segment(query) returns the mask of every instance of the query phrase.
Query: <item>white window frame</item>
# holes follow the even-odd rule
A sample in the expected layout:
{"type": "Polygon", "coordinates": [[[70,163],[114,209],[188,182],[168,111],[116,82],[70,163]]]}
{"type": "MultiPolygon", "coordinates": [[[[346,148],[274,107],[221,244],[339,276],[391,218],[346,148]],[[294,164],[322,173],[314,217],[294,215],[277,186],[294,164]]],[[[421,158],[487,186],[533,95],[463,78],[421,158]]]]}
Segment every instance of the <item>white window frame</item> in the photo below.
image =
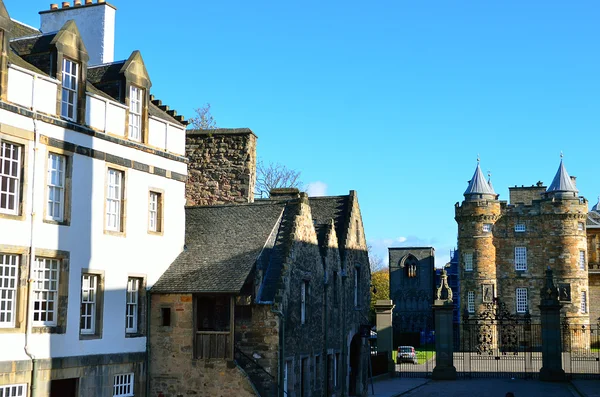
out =
{"type": "Polygon", "coordinates": [[[580,298],[581,300],[580,305],[580,309],[581,313],[586,313],[588,312],[587,297],[587,291],[581,291],[581,295],[580,298]]]}
{"type": "Polygon", "coordinates": [[[464,266],[464,270],[467,271],[473,271],[473,253],[471,252],[467,252],[463,254],[464,266]]]}
{"type": "Polygon", "coordinates": [[[519,313],[527,313],[528,309],[528,292],[527,288],[516,288],[515,292],[516,312],[519,313]]]}
{"type": "Polygon", "coordinates": [[[60,259],[39,257],[35,259],[32,271],[33,287],[33,325],[44,326],[56,326],[58,313],[57,309],[58,303],[59,276],[60,270],[60,259]]]}
{"type": "Polygon", "coordinates": [[[0,386],[0,396],[5,397],[27,397],[27,384],[12,384],[0,386]]]}
{"type": "Polygon", "coordinates": [[[306,281],[302,281],[300,294],[301,312],[301,324],[305,324],[306,322],[306,305],[308,289],[308,282],[306,281]]]}
{"type": "Polygon", "coordinates": [[[152,232],[157,232],[161,231],[159,223],[160,220],[159,213],[161,205],[162,194],[160,192],[150,191],[149,194],[149,230],[152,232]]]}
{"type": "Polygon", "coordinates": [[[66,156],[50,152],[48,154],[47,192],[47,204],[46,219],[62,222],[64,220],[65,198],[65,188],[66,156]]]}
{"type": "Polygon", "coordinates": [[[72,121],[76,121],[77,117],[78,78],[79,64],[67,58],[63,58],[62,77],[62,88],[61,111],[61,116],[72,121]],[[72,96],[70,100],[68,96],[72,96]],[[71,116],[68,112],[72,112],[71,116]]]}
{"type": "Polygon", "coordinates": [[[134,140],[140,142],[142,138],[142,125],[143,93],[144,89],[132,85],[130,86],[129,107],[129,139],[134,140]]]}
{"type": "Polygon", "coordinates": [[[586,270],[586,257],[585,252],[584,250],[580,250],[579,253],[579,269],[582,270],[586,270]]]}
{"type": "Polygon", "coordinates": [[[124,171],[112,168],[108,168],[107,173],[106,196],[106,217],[105,226],[106,230],[120,232],[122,225],[122,216],[123,188],[125,176],[124,171]]]}
{"type": "Polygon", "coordinates": [[[16,308],[18,287],[19,267],[19,255],[5,254],[0,254],[0,328],[13,328],[15,324],[16,308]]]}
{"type": "Polygon", "coordinates": [[[468,291],[467,296],[467,312],[470,313],[474,313],[475,311],[475,292],[473,291],[468,291]]]}
{"type": "Polygon", "coordinates": [[[127,282],[126,305],[126,333],[137,333],[139,328],[138,324],[139,302],[139,290],[141,282],[140,278],[129,277],[127,282]]]}
{"type": "Polygon", "coordinates": [[[490,223],[486,223],[484,224],[483,225],[483,232],[491,232],[492,230],[492,224],[490,223]]]}
{"type": "Polygon", "coordinates": [[[127,373],[123,374],[118,374],[114,376],[113,383],[113,397],[130,397],[134,396],[134,373],[127,373]]]}
{"type": "Polygon", "coordinates": [[[585,226],[583,222],[578,222],[578,230],[581,231],[585,230],[585,226]]]}
{"type": "Polygon", "coordinates": [[[517,223],[514,228],[515,232],[525,232],[526,230],[526,225],[523,223],[517,223]]]}
{"type": "Polygon", "coordinates": [[[19,215],[21,182],[21,168],[22,146],[8,141],[0,141],[0,213],[14,215],[19,215]],[[2,190],[3,185],[7,187],[7,190],[2,190]],[[12,198],[12,206],[9,204],[12,198]],[[8,169],[5,167],[8,163],[8,169]]]}
{"type": "Polygon", "coordinates": [[[80,333],[84,335],[94,334],[96,331],[96,316],[98,292],[98,275],[86,273],[82,275],[81,299],[80,326],[80,333]]]}
{"type": "Polygon", "coordinates": [[[525,247],[515,247],[515,256],[514,254],[515,270],[518,271],[527,271],[527,248],[525,247]]]}

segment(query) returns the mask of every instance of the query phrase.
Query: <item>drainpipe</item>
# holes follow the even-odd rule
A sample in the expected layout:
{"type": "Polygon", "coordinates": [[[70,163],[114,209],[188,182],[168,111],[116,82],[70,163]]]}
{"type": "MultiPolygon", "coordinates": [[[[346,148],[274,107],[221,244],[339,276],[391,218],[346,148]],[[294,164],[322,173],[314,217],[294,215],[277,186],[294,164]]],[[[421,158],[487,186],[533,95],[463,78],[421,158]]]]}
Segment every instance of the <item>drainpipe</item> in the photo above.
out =
{"type": "Polygon", "coordinates": [[[285,344],[284,346],[285,338],[285,326],[284,315],[282,311],[271,308],[271,312],[279,316],[280,321],[279,344],[279,354],[278,377],[278,390],[277,395],[280,397],[285,397],[283,391],[283,387],[285,358],[285,344]]]}
{"type": "Polygon", "coordinates": [[[36,357],[31,353],[29,343],[32,332],[32,297],[33,289],[32,285],[33,281],[33,267],[35,259],[35,241],[34,237],[35,233],[35,201],[36,171],[37,155],[39,143],[39,135],[37,129],[35,103],[35,83],[37,79],[34,74],[32,88],[32,100],[34,143],[34,149],[32,165],[31,198],[31,209],[30,236],[29,259],[29,270],[27,284],[27,298],[26,315],[25,319],[26,323],[25,342],[24,350],[26,354],[32,362],[32,367],[30,395],[36,397],[37,381],[37,369],[38,363],[36,357]]]}
{"type": "Polygon", "coordinates": [[[150,352],[151,347],[150,343],[151,319],[151,295],[149,290],[147,290],[146,295],[146,317],[147,315],[146,341],[146,391],[145,395],[148,396],[150,395],[150,363],[151,363],[150,356],[151,350],[150,352]]]}

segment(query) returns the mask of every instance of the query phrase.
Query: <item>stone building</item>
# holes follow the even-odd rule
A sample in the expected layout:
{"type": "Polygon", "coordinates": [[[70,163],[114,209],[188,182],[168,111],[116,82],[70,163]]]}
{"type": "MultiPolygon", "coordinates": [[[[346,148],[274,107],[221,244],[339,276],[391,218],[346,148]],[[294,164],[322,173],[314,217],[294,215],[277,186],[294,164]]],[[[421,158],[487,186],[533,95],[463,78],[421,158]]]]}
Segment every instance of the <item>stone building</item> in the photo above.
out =
{"type": "Polygon", "coordinates": [[[460,296],[462,316],[472,317],[482,310],[485,304],[497,298],[509,311],[517,316],[531,315],[532,322],[539,322],[540,292],[544,285],[545,269],[551,268],[560,291],[563,321],[574,325],[589,324],[590,292],[588,282],[586,223],[588,216],[587,200],[578,196],[574,178],[569,177],[562,161],[550,186],[546,188],[540,181],[534,186],[509,188],[510,202],[500,201],[490,182],[486,180],[478,164],[466,191],[464,201],[455,205],[455,218],[458,224],[458,250],[460,254],[460,296]]]}
{"type": "Polygon", "coordinates": [[[343,196],[310,198],[296,189],[273,190],[270,199],[251,203],[187,207],[186,212],[186,248],[151,289],[150,338],[150,396],[222,395],[303,396],[366,395],[369,352],[367,338],[360,337],[361,324],[366,324],[369,307],[370,272],[361,215],[355,191],[343,196]]]}
{"type": "Polygon", "coordinates": [[[430,342],[433,334],[433,320],[431,308],[434,296],[435,268],[435,251],[433,247],[401,247],[399,248],[388,248],[389,254],[390,296],[395,306],[393,314],[394,346],[403,345],[418,346],[430,342]]]}
{"type": "Polygon", "coordinates": [[[115,8],[105,1],[64,2],[40,13],[41,30],[12,20],[0,0],[0,396],[145,396],[147,360],[146,291],[184,248],[184,199],[187,168],[185,153],[185,120],[170,110],[152,101],[150,77],[139,52],[134,51],[127,60],[113,60],[115,8]]]}
{"type": "Polygon", "coordinates": [[[590,295],[589,298],[590,306],[589,313],[590,323],[595,324],[600,324],[600,197],[599,200],[592,208],[588,215],[586,226],[588,262],[588,279],[590,295]]]}

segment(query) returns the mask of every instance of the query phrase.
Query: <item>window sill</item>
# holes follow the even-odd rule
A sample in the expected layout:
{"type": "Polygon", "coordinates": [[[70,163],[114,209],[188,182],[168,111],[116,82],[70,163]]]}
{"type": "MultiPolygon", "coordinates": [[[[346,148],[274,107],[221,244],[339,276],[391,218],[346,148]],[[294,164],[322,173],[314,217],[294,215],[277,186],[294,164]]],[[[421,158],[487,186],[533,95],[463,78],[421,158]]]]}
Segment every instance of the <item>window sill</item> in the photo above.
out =
{"type": "Polygon", "coordinates": [[[104,229],[104,234],[107,235],[118,237],[126,237],[126,233],[123,231],[116,231],[108,230],[104,229]]]}
{"type": "Polygon", "coordinates": [[[34,325],[32,328],[32,333],[37,334],[63,334],[66,332],[65,331],[64,327],[60,326],[52,326],[34,325]]]}
{"type": "Polygon", "coordinates": [[[81,334],[80,332],[79,336],[79,340],[93,340],[102,339],[102,335],[100,334],[81,334]]]}
{"type": "Polygon", "coordinates": [[[146,232],[150,235],[162,236],[164,235],[163,231],[152,231],[149,230],[146,232]]]}
{"type": "Polygon", "coordinates": [[[147,336],[143,333],[139,332],[134,333],[130,333],[126,332],[125,337],[126,338],[137,338],[144,337],[147,336]]]}
{"type": "Polygon", "coordinates": [[[6,219],[20,221],[24,221],[25,219],[25,214],[17,215],[16,214],[0,213],[0,219],[6,219]]]}
{"type": "Polygon", "coordinates": [[[25,333],[25,329],[24,327],[16,326],[16,325],[12,327],[0,327],[0,334],[10,334],[21,333],[25,333]]]}
{"type": "Polygon", "coordinates": [[[58,220],[49,219],[45,219],[44,218],[43,223],[55,225],[64,226],[70,226],[70,220],[56,221],[58,220]]]}

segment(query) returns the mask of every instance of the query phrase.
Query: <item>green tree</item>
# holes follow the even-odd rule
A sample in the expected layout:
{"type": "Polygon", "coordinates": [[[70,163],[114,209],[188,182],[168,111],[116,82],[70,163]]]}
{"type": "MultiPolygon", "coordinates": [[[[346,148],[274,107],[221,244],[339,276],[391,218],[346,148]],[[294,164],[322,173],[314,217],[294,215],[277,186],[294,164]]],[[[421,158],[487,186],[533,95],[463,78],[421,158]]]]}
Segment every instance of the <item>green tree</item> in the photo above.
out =
{"type": "Polygon", "coordinates": [[[371,274],[371,296],[370,317],[371,323],[375,325],[375,311],[374,307],[377,300],[389,300],[390,298],[389,268],[383,268],[383,269],[376,271],[371,274]]]}

